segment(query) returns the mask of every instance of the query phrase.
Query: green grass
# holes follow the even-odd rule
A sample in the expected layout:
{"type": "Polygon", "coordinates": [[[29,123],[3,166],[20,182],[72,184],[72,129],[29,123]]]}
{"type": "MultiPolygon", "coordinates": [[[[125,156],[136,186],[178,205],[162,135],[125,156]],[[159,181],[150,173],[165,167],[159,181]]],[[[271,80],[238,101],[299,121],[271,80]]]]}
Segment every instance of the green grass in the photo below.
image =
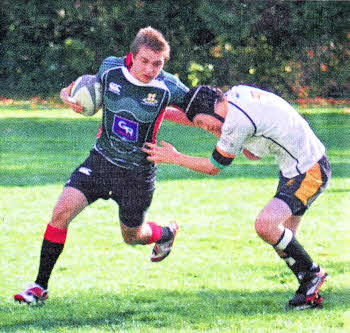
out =
{"type": "MultiPolygon", "coordinates": [[[[42,236],[54,205],[66,180],[74,168],[83,161],[94,142],[100,117],[84,118],[67,111],[46,111],[0,111],[0,122],[0,332],[236,332],[346,332],[350,330],[350,177],[350,116],[339,113],[309,113],[306,117],[318,135],[326,145],[333,168],[333,177],[328,189],[314,204],[304,218],[298,238],[314,258],[328,270],[329,278],[322,291],[326,304],[323,310],[296,312],[284,311],[284,305],[297,287],[296,281],[272,250],[255,235],[254,219],[266,202],[273,196],[277,183],[277,168],[271,158],[255,163],[240,157],[220,175],[212,178],[172,166],[159,166],[157,187],[152,205],[148,213],[148,219],[164,224],[173,219],[179,220],[181,228],[172,253],[163,263],[151,264],[148,259],[152,246],[127,246],[120,236],[117,208],[112,201],[98,201],[79,215],[71,225],[65,249],[56,266],[50,282],[50,298],[44,307],[31,307],[12,304],[12,296],[35,278],[42,236]]],[[[200,156],[209,156],[216,140],[198,130],[165,123],[158,136],[173,143],[179,150],[200,156]]]]}

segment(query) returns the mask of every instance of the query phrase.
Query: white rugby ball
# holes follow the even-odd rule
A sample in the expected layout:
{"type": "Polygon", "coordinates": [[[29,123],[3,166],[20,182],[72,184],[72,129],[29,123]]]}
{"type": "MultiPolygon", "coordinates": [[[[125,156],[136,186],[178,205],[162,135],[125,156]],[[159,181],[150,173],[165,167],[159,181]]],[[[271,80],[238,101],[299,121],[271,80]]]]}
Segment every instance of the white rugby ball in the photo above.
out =
{"type": "Polygon", "coordinates": [[[102,104],[102,86],[97,80],[96,75],[83,75],[76,79],[72,88],[70,98],[73,103],[78,102],[83,106],[82,114],[85,116],[92,116],[101,108],[102,104]]]}

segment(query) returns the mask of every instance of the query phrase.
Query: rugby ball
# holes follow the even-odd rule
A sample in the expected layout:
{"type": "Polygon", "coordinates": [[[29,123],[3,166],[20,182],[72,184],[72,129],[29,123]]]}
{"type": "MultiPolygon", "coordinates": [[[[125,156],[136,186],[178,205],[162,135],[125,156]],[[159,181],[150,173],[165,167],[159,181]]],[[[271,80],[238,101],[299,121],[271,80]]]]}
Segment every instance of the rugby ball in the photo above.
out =
{"type": "Polygon", "coordinates": [[[92,116],[101,108],[102,104],[102,86],[97,80],[96,75],[83,75],[76,79],[73,86],[71,90],[70,98],[71,102],[76,103],[74,102],[79,102],[83,108],[82,114],[85,116],[92,116]]]}

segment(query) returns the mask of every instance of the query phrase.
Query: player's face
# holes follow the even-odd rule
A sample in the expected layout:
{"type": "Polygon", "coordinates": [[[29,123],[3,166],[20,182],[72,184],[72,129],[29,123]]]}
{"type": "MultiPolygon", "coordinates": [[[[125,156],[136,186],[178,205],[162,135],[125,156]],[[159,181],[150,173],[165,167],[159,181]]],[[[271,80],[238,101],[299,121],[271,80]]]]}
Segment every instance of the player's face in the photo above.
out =
{"type": "Polygon", "coordinates": [[[207,114],[203,114],[199,113],[194,117],[193,121],[194,125],[199,127],[209,132],[213,135],[217,137],[221,137],[221,132],[222,122],[216,118],[212,116],[207,114]]]}
{"type": "Polygon", "coordinates": [[[133,54],[133,60],[132,65],[130,69],[130,72],[135,78],[143,83],[148,83],[158,76],[163,68],[165,61],[163,52],[156,52],[146,47],[142,46],[137,54],[133,54]]]}
{"type": "MultiPolygon", "coordinates": [[[[221,130],[223,123],[223,122],[213,116],[212,116],[208,114],[203,114],[199,113],[194,117],[193,122],[195,125],[209,132],[215,136],[218,137],[222,136],[221,135],[221,130]]],[[[228,106],[227,99],[224,97],[222,101],[216,103],[215,108],[215,113],[220,116],[220,117],[225,119],[228,111],[228,106]]]]}

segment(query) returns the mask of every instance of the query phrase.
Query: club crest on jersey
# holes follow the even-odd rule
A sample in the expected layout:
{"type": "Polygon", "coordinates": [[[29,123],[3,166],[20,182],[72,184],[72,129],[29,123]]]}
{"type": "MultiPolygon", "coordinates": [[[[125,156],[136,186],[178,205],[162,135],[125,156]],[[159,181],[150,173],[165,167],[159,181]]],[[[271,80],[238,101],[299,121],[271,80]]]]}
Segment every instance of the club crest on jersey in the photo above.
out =
{"type": "Polygon", "coordinates": [[[156,98],[157,95],[154,93],[149,93],[147,96],[147,98],[144,98],[142,101],[143,104],[151,106],[155,106],[158,105],[158,100],[156,98]]]}
{"type": "Polygon", "coordinates": [[[113,128],[113,132],[116,134],[123,140],[131,142],[136,142],[138,138],[138,123],[116,115],[114,117],[113,128]]]}
{"type": "Polygon", "coordinates": [[[121,92],[121,85],[118,84],[113,82],[110,82],[108,88],[108,90],[115,93],[119,95],[121,92]]]}

